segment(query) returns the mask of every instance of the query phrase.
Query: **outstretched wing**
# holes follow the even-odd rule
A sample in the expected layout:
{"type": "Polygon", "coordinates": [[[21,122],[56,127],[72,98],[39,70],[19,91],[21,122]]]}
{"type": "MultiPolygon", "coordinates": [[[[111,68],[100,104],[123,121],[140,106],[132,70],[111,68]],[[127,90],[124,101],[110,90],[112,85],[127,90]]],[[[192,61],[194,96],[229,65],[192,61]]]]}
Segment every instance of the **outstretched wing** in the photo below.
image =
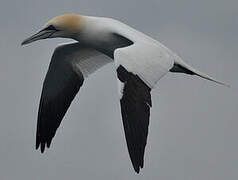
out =
{"type": "Polygon", "coordinates": [[[55,136],[56,131],[60,124],[64,116],[72,101],[82,85],[84,80],[87,76],[95,71],[99,68],[108,63],[112,60],[99,52],[93,49],[89,48],[83,46],[78,43],[71,43],[73,44],[68,44],[57,47],[52,57],[44,82],[41,96],[39,108],[37,125],[36,142],[36,150],[41,146],[41,151],[43,154],[46,144],[49,149],[53,137],[55,136]]]}
{"type": "Polygon", "coordinates": [[[163,51],[160,52],[160,50],[157,46],[145,43],[139,42],[135,42],[135,44],[124,48],[120,48],[115,51],[114,56],[115,62],[117,69],[117,74],[119,83],[120,103],[121,107],[121,111],[127,145],[131,161],[136,172],[139,173],[141,167],[143,169],[144,159],[144,155],[145,149],[148,133],[149,119],[150,115],[150,107],[152,107],[151,98],[151,90],[159,79],[168,72],[173,65],[173,61],[169,59],[163,51]]]}

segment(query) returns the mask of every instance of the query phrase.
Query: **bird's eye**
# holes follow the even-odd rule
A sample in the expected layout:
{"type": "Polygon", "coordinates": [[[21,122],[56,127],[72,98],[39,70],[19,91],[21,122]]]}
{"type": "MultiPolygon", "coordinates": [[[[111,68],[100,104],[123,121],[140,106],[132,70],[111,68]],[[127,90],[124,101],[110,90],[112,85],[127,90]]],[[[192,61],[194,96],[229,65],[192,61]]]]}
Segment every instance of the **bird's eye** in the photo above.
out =
{"type": "Polygon", "coordinates": [[[53,30],[57,31],[57,29],[52,25],[51,25],[47,27],[43,30],[53,30]]]}

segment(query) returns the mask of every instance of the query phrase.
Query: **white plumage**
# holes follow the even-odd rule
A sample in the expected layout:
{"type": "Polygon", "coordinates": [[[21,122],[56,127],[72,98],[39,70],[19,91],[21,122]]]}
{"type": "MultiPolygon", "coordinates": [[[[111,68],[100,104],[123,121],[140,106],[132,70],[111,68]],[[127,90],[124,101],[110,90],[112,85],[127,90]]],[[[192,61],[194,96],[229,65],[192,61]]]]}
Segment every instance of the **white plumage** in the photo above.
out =
{"type": "Polygon", "coordinates": [[[170,50],[159,42],[144,34],[116,20],[109,18],[83,16],[70,14],[58,16],[50,20],[38,33],[23,41],[23,45],[42,39],[60,37],[73,39],[79,42],[60,45],[54,52],[43,86],[38,116],[36,140],[36,149],[41,148],[41,152],[44,152],[45,146],[50,147],[51,142],[63,118],[73,99],[88,76],[104,65],[114,61],[117,69],[118,84],[120,99],[122,117],[129,154],[134,168],[138,174],[144,163],[144,154],[148,132],[150,109],[152,105],[150,91],[162,77],[169,71],[196,75],[220,84],[224,84],[186,64],[183,60],[170,50]]]}

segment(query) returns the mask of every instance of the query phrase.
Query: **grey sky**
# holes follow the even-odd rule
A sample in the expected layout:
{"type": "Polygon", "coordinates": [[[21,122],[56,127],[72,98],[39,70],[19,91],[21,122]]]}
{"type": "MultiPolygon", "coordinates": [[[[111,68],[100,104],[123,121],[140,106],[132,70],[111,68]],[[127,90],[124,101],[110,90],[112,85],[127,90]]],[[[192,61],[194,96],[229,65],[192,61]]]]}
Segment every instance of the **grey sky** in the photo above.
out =
{"type": "Polygon", "coordinates": [[[39,1],[25,0],[0,1],[0,49],[1,55],[0,68],[1,98],[0,107],[1,120],[0,125],[0,180],[30,179],[34,180],[51,179],[63,180],[68,179],[129,179],[198,180],[226,180],[238,179],[238,145],[237,141],[238,131],[238,92],[237,70],[238,64],[238,20],[238,0],[202,0],[198,1],[184,0],[175,1],[171,0],[122,0],[118,1],[98,0],[43,0],[39,1]],[[46,21],[55,16],[64,13],[75,13],[89,15],[114,17],[157,39],[176,52],[188,63],[205,72],[230,84],[233,88],[226,88],[196,77],[170,73],[160,81],[157,88],[152,91],[153,101],[148,142],[145,157],[145,166],[139,175],[135,174],[129,159],[121,120],[115,71],[113,64],[107,65],[87,80],[71,106],[54,139],[51,148],[43,155],[34,150],[36,122],[39,101],[43,80],[53,51],[58,43],[69,41],[65,39],[56,39],[37,42],[26,47],[20,47],[21,41],[38,30],[46,21]]]}

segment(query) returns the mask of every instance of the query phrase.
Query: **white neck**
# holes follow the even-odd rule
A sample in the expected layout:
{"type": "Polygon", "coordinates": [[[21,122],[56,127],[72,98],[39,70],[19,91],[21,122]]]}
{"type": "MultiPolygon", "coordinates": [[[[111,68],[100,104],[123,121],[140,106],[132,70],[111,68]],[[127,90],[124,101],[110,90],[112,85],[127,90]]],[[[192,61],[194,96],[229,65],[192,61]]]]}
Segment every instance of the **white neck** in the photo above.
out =
{"type": "Polygon", "coordinates": [[[83,16],[84,20],[84,26],[82,32],[81,32],[74,37],[76,40],[81,41],[88,43],[96,43],[97,41],[100,42],[110,39],[110,37],[113,32],[112,27],[111,29],[110,24],[104,22],[106,22],[105,19],[107,18],[97,17],[87,16],[83,16]]]}

